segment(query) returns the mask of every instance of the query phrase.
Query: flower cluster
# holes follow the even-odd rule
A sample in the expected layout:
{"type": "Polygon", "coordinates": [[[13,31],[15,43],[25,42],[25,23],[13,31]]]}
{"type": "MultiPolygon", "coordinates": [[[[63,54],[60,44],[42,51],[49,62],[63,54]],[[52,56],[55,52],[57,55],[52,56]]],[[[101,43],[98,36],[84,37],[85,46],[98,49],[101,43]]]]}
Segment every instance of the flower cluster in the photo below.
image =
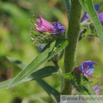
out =
{"type": "MultiPolygon", "coordinates": [[[[90,18],[87,12],[85,12],[81,20],[82,23],[83,21],[90,18]]],[[[99,13],[97,14],[100,21],[100,23],[102,23],[103,25],[103,12],[101,13],[99,13]]],[[[100,6],[97,4],[95,4],[94,7],[97,13],[100,9],[100,6]]]]}
{"type": "Polygon", "coordinates": [[[59,22],[54,22],[51,24],[43,18],[42,12],[40,15],[40,18],[36,19],[34,15],[33,16],[35,20],[37,23],[36,25],[33,21],[32,22],[30,18],[30,21],[34,24],[35,28],[36,29],[32,28],[30,28],[34,31],[38,31],[39,33],[40,34],[36,34],[32,32],[30,33],[32,34],[30,34],[33,41],[33,45],[34,43],[38,48],[40,51],[44,48],[47,43],[51,41],[55,38],[61,37],[65,35],[61,35],[65,32],[65,28],[64,25],[63,25],[58,21],[59,22]],[[54,34],[58,34],[59,35],[54,35],[54,34]]]}
{"type": "Polygon", "coordinates": [[[65,28],[59,21],[57,22],[52,23],[52,25],[47,21],[45,19],[44,20],[42,16],[43,16],[41,12],[40,16],[39,20],[38,18],[37,20],[33,14],[34,19],[37,21],[37,24],[34,23],[30,20],[35,26],[37,28],[32,30],[36,31],[45,32],[49,32],[53,34],[60,33],[64,33],[65,32],[65,28]]]}

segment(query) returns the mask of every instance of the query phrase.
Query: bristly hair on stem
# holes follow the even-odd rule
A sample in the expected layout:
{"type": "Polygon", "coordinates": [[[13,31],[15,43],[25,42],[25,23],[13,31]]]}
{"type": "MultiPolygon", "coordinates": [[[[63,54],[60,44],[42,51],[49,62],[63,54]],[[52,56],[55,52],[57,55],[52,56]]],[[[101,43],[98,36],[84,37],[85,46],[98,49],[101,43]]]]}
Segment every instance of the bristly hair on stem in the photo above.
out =
{"type": "MultiPolygon", "coordinates": [[[[76,50],[77,46],[78,39],[79,35],[80,25],[80,20],[81,10],[81,6],[79,2],[79,0],[71,0],[71,10],[68,10],[68,7],[65,8],[67,8],[67,12],[71,11],[70,12],[69,26],[68,29],[67,37],[69,41],[69,43],[65,49],[64,62],[64,64],[63,73],[67,73],[73,70],[75,63],[76,50]]],[[[66,81],[66,79],[64,78],[62,78],[61,93],[63,95],[71,95],[72,87],[72,85],[70,81],[66,81]]],[[[70,3],[68,1],[68,0],[65,0],[65,3],[70,3]]],[[[68,6],[67,4],[65,5],[68,6]]]]}

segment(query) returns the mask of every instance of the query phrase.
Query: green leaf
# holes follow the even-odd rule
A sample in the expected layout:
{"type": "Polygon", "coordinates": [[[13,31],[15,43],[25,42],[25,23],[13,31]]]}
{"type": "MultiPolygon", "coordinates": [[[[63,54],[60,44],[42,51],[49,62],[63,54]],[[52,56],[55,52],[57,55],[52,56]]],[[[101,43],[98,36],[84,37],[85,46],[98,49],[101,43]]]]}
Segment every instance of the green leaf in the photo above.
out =
{"type": "Polygon", "coordinates": [[[68,21],[70,18],[70,11],[71,7],[70,4],[70,0],[65,0],[65,4],[67,13],[68,21]]]}
{"type": "Polygon", "coordinates": [[[56,67],[52,66],[49,66],[45,67],[35,72],[34,72],[24,79],[22,79],[27,81],[40,79],[51,75],[55,72],[57,72],[57,71],[56,67]]]}
{"type": "Polygon", "coordinates": [[[95,28],[97,32],[97,34],[101,41],[103,41],[103,32],[102,27],[96,12],[94,8],[92,0],[79,0],[79,1],[83,7],[87,12],[93,21],[94,23],[95,28]]]}
{"type": "Polygon", "coordinates": [[[62,50],[67,46],[68,42],[67,40],[59,39],[57,39],[56,42],[55,46],[56,50],[56,52],[52,51],[50,53],[50,48],[49,50],[50,44],[48,44],[38,56],[24,69],[17,75],[9,85],[8,88],[12,86],[13,85],[17,84],[18,83],[27,77],[32,73],[35,71],[33,70],[35,70],[39,67],[44,63],[50,59],[55,55],[62,50]]]}
{"type": "Polygon", "coordinates": [[[91,31],[90,24],[87,29],[87,30],[84,35],[86,35],[84,36],[90,35],[91,31]]]}
{"type": "Polygon", "coordinates": [[[45,92],[46,90],[48,94],[52,97],[55,102],[56,102],[56,100],[60,101],[59,100],[60,93],[57,91],[43,80],[41,79],[36,81],[45,89],[45,92]]]}
{"type": "Polygon", "coordinates": [[[56,43],[56,40],[54,40],[50,45],[50,52],[53,51],[54,48],[56,43]]]}
{"type": "Polygon", "coordinates": [[[19,67],[23,69],[24,68],[26,67],[26,64],[22,62],[21,61],[14,58],[8,57],[6,57],[9,61],[15,64],[19,67]]]}
{"type": "MultiPolygon", "coordinates": [[[[57,91],[43,80],[39,78],[42,77],[43,75],[43,77],[51,75],[52,73],[57,71],[58,70],[54,67],[52,66],[48,66],[46,67],[45,67],[33,73],[29,76],[23,80],[18,83],[20,83],[32,80],[36,79],[40,79],[38,80],[36,80],[46,91],[53,99],[55,102],[57,99],[58,96],[59,98],[60,93],[57,91]]],[[[20,61],[13,58],[8,57],[10,61],[16,64],[17,66],[21,67],[22,70],[26,65],[26,64],[20,61]],[[18,61],[20,62],[15,62],[18,61]]],[[[0,82],[0,89],[8,87],[9,83],[14,79],[10,79],[2,82],[0,82]]],[[[12,86],[14,86],[13,84],[12,86]]]]}
{"type": "Polygon", "coordinates": [[[9,84],[13,79],[8,79],[10,80],[6,80],[2,82],[0,82],[0,89],[7,88],[9,84]]]}
{"type": "Polygon", "coordinates": [[[37,99],[39,102],[40,103],[49,103],[43,100],[37,96],[36,97],[36,94],[34,98],[34,94],[32,98],[32,96],[28,98],[31,98],[29,99],[33,100],[37,99]]]}
{"type": "Polygon", "coordinates": [[[62,59],[62,58],[64,54],[64,50],[61,51],[61,52],[58,60],[62,59]]]}
{"type": "MultiPolygon", "coordinates": [[[[49,66],[45,67],[35,72],[34,72],[27,77],[21,81],[17,82],[19,83],[26,82],[28,81],[40,79],[51,75],[55,72],[57,72],[57,69],[53,66],[49,66]]],[[[0,89],[4,88],[8,88],[7,87],[9,84],[13,79],[9,79],[11,80],[5,80],[7,81],[0,82],[0,89]]],[[[17,84],[12,84],[14,85],[10,85],[13,86],[17,84]]]]}

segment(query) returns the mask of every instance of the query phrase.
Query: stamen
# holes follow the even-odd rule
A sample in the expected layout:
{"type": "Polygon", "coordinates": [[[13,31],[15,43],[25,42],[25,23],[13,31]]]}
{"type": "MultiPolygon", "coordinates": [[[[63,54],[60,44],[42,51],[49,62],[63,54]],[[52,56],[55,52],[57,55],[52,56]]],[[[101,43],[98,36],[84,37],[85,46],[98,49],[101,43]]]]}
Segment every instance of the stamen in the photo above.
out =
{"type": "Polygon", "coordinates": [[[101,77],[99,78],[94,77],[86,72],[85,71],[83,72],[89,76],[89,77],[97,79],[101,79],[101,77]]]}
{"type": "Polygon", "coordinates": [[[36,20],[35,15],[33,15],[33,17],[37,22],[37,18],[36,20]]]}
{"type": "Polygon", "coordinates": [[[34,24],[30,18],[29,20],[35,25],[35,22],[34,24]]]}
{"type": "Polygon", "coordinates": [[[37,30],[32,28],[32,27],[29,28],[35,31],[37,31],[37,30]]]}
{"type": "MultiPolygon", "coordinates": [[[[99,8],[102,9],[103,5],[102,3],[102,6],[99,8]]],[[[97,12],[98,14],[99,9],[97,12]]]]}
{"type": "Polygon", "coordinates": [[[103,91],[103,90],[100,90],[98,93],[102,91],[103,91]]]}
{"type": "Polygon", "coordinates": [[[99,8],[102,9],[103,5],[102,3],[102,6],[99,8]]]}

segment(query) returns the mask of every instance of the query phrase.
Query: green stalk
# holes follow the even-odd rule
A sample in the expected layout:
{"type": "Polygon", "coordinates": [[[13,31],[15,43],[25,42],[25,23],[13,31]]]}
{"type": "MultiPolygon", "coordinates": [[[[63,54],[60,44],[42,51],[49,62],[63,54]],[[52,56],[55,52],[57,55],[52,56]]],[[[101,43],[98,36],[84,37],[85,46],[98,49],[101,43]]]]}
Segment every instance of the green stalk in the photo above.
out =
{"type": "MultiPolygon", "coordinates": [[[[81,6],[79,2],[79,0],[71,0],[71,5],[70,16],[68,30],[67,37],[69,41],[69,43],[65,49],[64,62],[64,64],[63,73],[67,73],[73,70],[75,63],[76,52],[78,40],[80,27],[80,20],[81,10],[81,6]]],[[[70,81],[65,79],[66,78],[62,78],[61,93],[63,95],[71,95],[72,89],[72,85],[70,81]]],[[[69,3],[68,0],[65,0],[65,3],[67,7],[69,5],[66,3],[69,3]]],[[[65,8],[67,9],[67,13],[69,12],[68,7],[65,8]]]]}

